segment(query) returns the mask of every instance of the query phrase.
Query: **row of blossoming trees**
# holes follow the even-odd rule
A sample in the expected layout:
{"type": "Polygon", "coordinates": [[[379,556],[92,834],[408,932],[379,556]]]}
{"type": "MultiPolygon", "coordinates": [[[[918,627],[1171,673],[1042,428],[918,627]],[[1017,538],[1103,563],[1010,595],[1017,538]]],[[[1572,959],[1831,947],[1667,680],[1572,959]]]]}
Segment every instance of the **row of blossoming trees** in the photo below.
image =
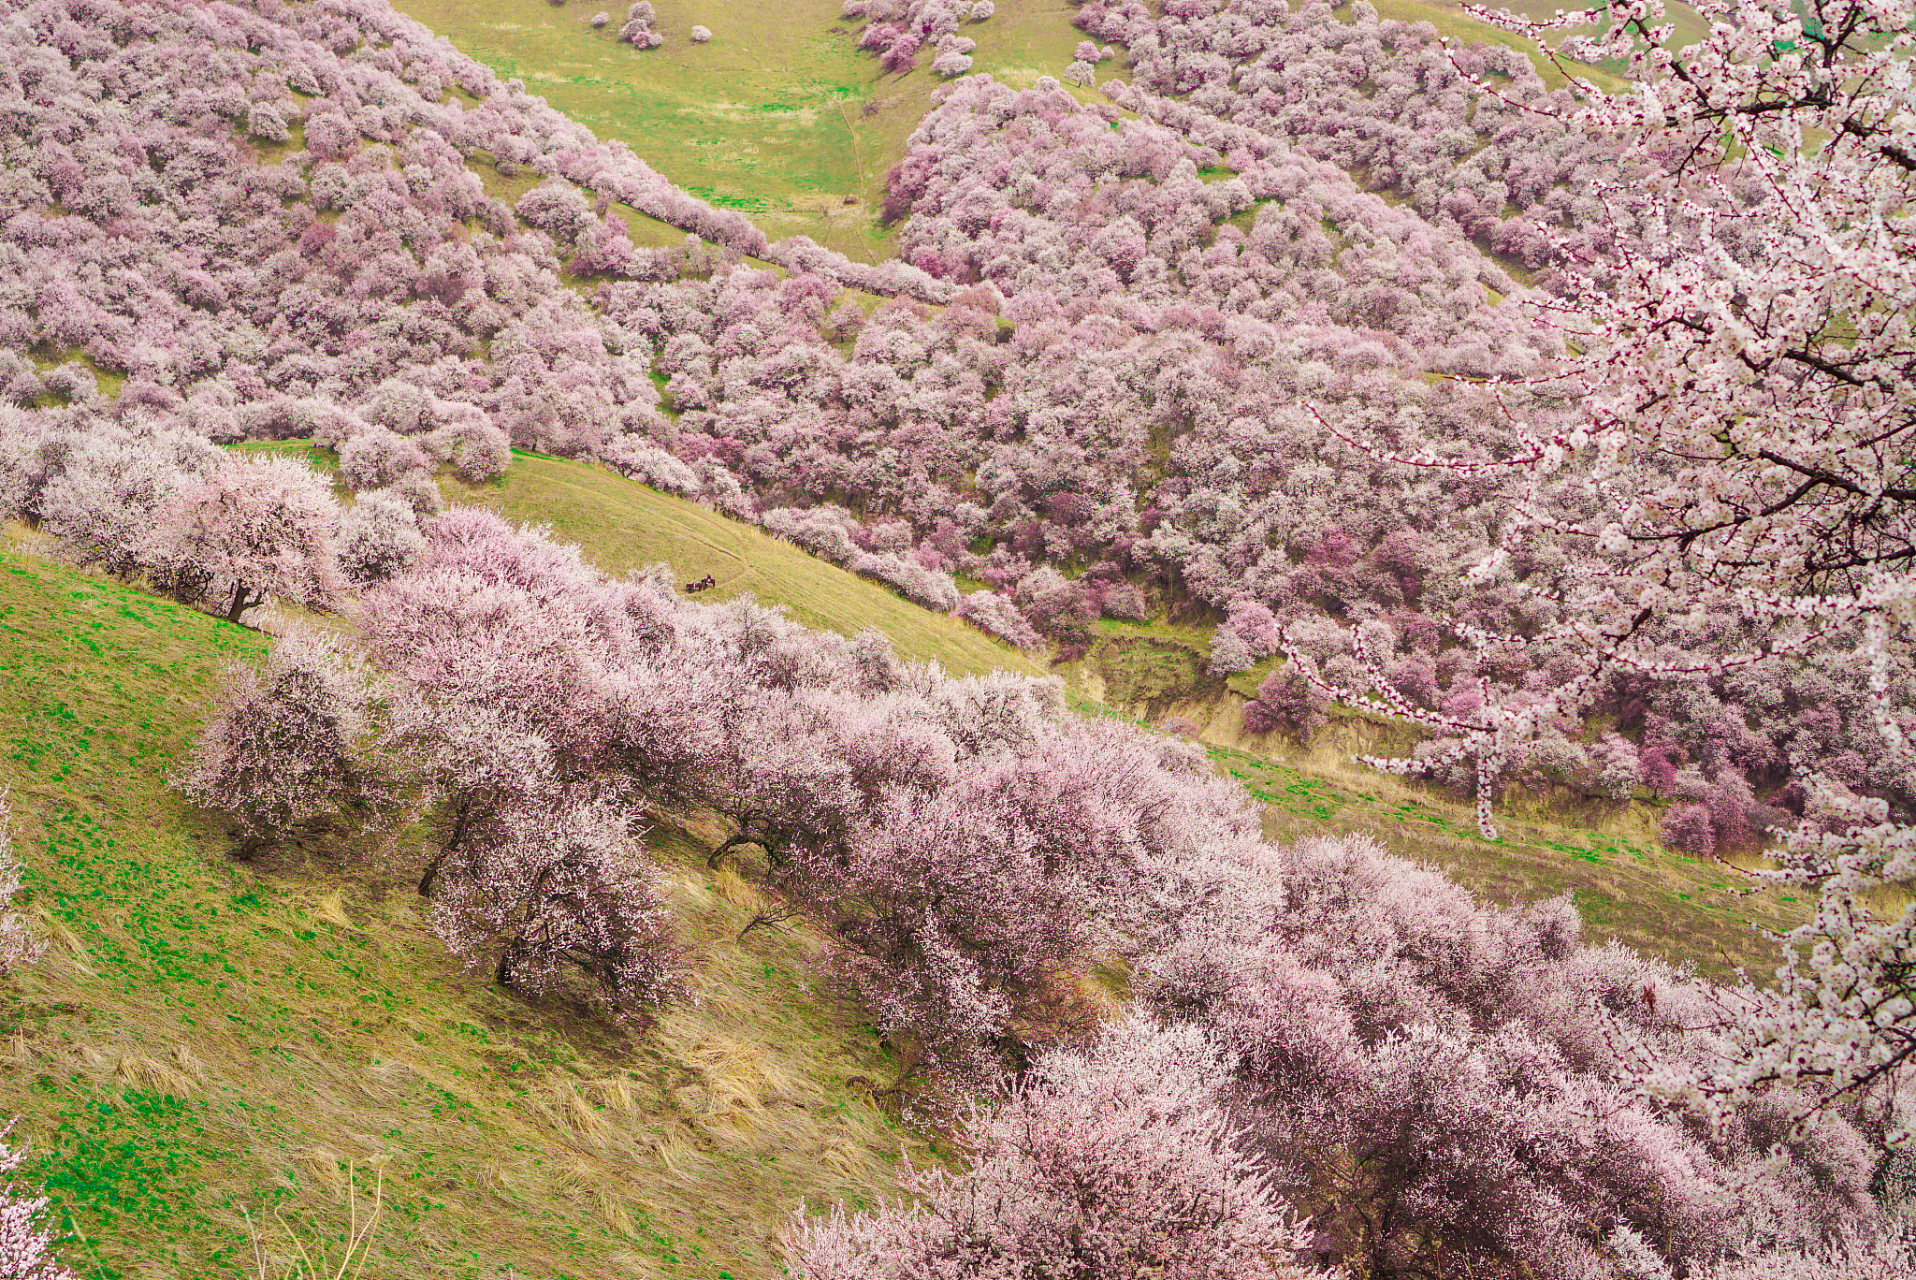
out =
{"type": "MultiPolygon", "coordinates": [[[[1514,455],[1512,418],[1564,412],[1561,383],[1490,390],[1472,378],[1539,375],[1561,357],[1562,342],[1489,296],[1523,294],[1492,254],[1516,255],[1558,281],[1564,254],[1602,247],[1595,182],[1624,161],[1580,142],[1522,58],[1481,48],[1445,57],[1426,28],[1265,4],[1086,5],[1080,24],[1129,50],[1137,84],[1106,86],[1138,119],[1043,86],[1021,93],[974,78],[946,90],[890,184],[904,261],[857,265],[801,239],[771,245],[738,215],[706,206],[373,0],[192,8],[41,2],[8,14],[0,242],[13,284],[0,301],[0,394],[32,410],[21,431],[58,434],[59,410],[100,411],[92,366],[125,377],[118,413],[140,408],[212,439],[457,435],[476,460],[515,446],[599,459],[649,483],[722,507],[1020,644],[1082,644],[1089,622],[1182,600],[1236,613],[1213,658],[1227,672],[1272,651],[1261,605],[1333,684],[1361,678],[1355,640],[1419,711],[1465,720],[1484,692],[1542,703],[1574,656],[1555,638],[1554,540],[1468,579],[1510,492],[1498,473],[1395,467],[1344,440],[1473,462],[1514,455]],[[618,204],[704,236],[692,249],[638,248],[618,204]],[[1486,656],[1450,643],[1434,620],[1447,616],[1535,642],[1486,656]],[[486,196],[472,165],[548,176],[513,207],[486,196]],[[868,316],[843,288],[901,296],[868,316]],[[560,269],[600,284],[589,302],[561,283],[560,269]],[[954,570],[987,580],[995,590],[961,597],[954,570]],[[786,277],[738,260],[765,254],[786,277]]],[[[1504,756],[1512,777],[1615,797],[1646,786],[1683,806],[1671,836],[1697,852],[1735,844],[1811,804],[1803,774],[1907,803],[1905,778],[1875,750],[1869,690],[1852,663],[1817,652],[1795,664],[1658,679],[1614,670],[1592,706],[1617,732],[1591,742],[1572,717],[1542,714],[1504,756]]],[[[868,25],[948,38],[978,5],[867,5],[868,25]]],[[[1304,732],[1318,718],[1294,670],[1250,714],[1304,732]]],[[[1672,649],[1734,646],[1742,623],[1712,614],[1664,624],[1672,649]]],[[[1472,783],[1468,762],[1436,762],[1460,786],[1472,783]]],[[[1888,696],[1909,701],[1900,665],[1888,696]]]]}
{"type": "Polygon", "coordinates": [[[1486,1274],[1619,1277],[1783,1266],[1829,1251],[1857,1268],[1889,1264],[1886,1222],[1868,1190],[1888,1128],[1901,1120],[1889,1091],[1777,1084],[1719,1107],[1636,1090],[1645,1071],[1698,1079],[1736,1050],[1733,1036],[1707,1026],[1725,992],[1621,948],[1583,946],[1569,901],[1497,910],[1360,838],[1268,845],[1242,795],[1187,746],[1063,711],[1055,684],[1007,676],[960,678],[898,663],[882,639],[813,633],[745,600],[710,606],[684,599],[664,572],[607,579],[570,548],[484,512],[455,508],[431,521],[423,550],[399,573],[360,592],[349,638],[283,638],[262,670],[237,672],[185,786],[266,839],[330,814],[418,833],[417,884],[446,943],[501,982],[533,994],[567,986],[626,1018],[678,997],[686,969],[658,877],[639,840],[646,823],[701,809],[726,816],[733,834],[711,852],[745,865],[823,931],[829,971],[899,1049],[908,1097],[970,1097],[971,1171],[918,1176],[922,1203],[795,1223],[794,1263],[807,1276],[996,1275],[1075,1265],[1078,1274],[1276,1275],[1324,1259],[1384,1277],[1466,1268],[1486,1274]],[[1130,1014],[1105,1027],[1089,975],[1115,961],[1132,971],[1130,1014]],[[1004,1070],[1018,1083],[994,1104],[987,1090],[1004,1070]]]}

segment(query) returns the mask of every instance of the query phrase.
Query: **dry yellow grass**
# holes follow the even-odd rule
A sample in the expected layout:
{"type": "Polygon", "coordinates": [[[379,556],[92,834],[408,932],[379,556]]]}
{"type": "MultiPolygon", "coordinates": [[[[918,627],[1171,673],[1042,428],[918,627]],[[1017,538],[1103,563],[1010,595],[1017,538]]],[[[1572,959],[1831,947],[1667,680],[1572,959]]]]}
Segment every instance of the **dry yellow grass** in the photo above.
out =
{"type": "Polygon", "coordinates": [[[140,1054],[128,1054],[120,1058],[113,1069],[113,1077],[133,1089],[145,1092],[184,1098],[191,1096],[195,1091],[193,1079],[171,1064],[140,1054]]]}
{"type": "Polygon", "coordinates": [[[755,914],[765,909],[767,900],[760,888],[744,878],[729,861],[721,864],[712,877],[713,890],[725,901],[744,910],[755,914]]]}

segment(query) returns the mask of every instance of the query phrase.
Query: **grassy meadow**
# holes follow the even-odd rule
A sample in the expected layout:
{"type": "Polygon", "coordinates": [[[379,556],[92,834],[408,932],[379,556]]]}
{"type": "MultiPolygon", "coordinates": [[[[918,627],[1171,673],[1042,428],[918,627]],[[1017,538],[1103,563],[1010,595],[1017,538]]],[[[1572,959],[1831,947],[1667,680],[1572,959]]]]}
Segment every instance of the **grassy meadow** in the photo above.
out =
{"type": "Polygon", "coordinates": [[[337,1259],[350,1207],[383,1178],[383,1205],[364,1274],[389,1277],[771,1277],[782,1273],[775,1238],[784,1214],[801,1200],[868,1199],[889,1186],[901,1149],[926,1159],[925,1146],[870,1103],[889,1066],[857,1013],[811,986],[816,941],[799,929],[742,929],[762,903],[736,874],[703,869],[715,830],[659,828],[648,837],[670,869],[701,1002],[672,1012],[645,1035],[610,1031],[575,1007],[523,1001],[464,971],[429,932],[411,878],[406,836],[337,831],[239,864],[230,834],[166,787],[187,758],[224,663],[258,659],[264,636],[18,551],[0,550],[0,786],[9,792],[29,918],[52,945],[44,960],[11,977],[0,1032],[0,1112],[19,1116],[25,1175],[47,1187],[70,1260],[93,1280],[258,1276],[250,1218],[277,1277],[294,1256],[294,1239],[337,1259]]]}
{"type": "MultiPolygon", "coordinates": [[[[675,183],[711,202],[746,212],[774,239],[800,233],[863,261],[889,256],[889,232],[876,221],[887,174],[942,81],[929,72],[929,57],[904,75],[882,73],[876,57],[856,47],[857,22],[840,17],[840,0],[654,0],[665,45],[641,52],[616,40],[626,6],[612,3],[605,28],[590,25],[603,0],[399,0],[398,7],[504,77],[518,77],[557,108],[606,138],[619,139],[675,183]],[[694,46],[685,36],[694,24],[713,31],[712,42],[694,46]]],[[[973,70],[1021,87],[1063,71],[1081,34],[1069,25],[1076,8],[1060,0],[1002,0],[989,22],[967,24],[965,33],[978,41],[973,70]]]]}
{"type": "Polygon", "coordinates": [[[745,211],[774,238],[801,233],[859,259],[875,261],[887,254],[874,214],[883,174],[924,107],[921,97],[896,139],[884,134],[897,123],[865,111],[880,94],[877,62],[857,48],[833,0],[656,0],[664,46],[642,52],[615,39],[627,6],[607,0],[402,0],[398,7],[503,76],[523,78],[529,89],[605,138],[619,139],[675,183],[716,204],[745,211]],[[685,35],[697,23],[714,32],[711,43],[694,46],[685,35]],[[608,4],[613,18],[600,30],[590,24],[600,2],[608,4]]]}
{"type": "Polygon", "coordinates": [[[474,487],[450,477],[441,486],[451,501],[485,506],[521,523],[548,523],[559,538],[582,545],[593,564],[613,575],[664,561],[682,582],[711,575],[718,585],[700,598],[709,602],[749,593],[766,604],[782,604],[804,624],[850,636],[872,627],[888,635],[899,653],[917,661],[936,660],[954,675],[1002,670],[1037,676],[1043,670],[1015,649],[950,616],[922,609],[883,585],[821,561],[755,527],[658,492],[597,467],[566,460],[520,454],[502,482],[474,487]]]}

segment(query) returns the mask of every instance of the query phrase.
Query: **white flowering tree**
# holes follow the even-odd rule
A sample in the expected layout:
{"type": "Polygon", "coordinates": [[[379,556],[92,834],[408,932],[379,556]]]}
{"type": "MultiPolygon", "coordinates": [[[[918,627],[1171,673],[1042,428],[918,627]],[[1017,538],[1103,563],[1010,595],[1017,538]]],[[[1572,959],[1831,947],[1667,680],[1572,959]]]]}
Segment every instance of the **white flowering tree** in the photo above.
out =
{"type": "MultiPolygon", "coordinates": [[[[1533,36],[1578,27],[1555,55],[1576,96],[1525,107],[1556,112],[1596,144],[1613,146],[1627,179],[1600,190],[1606,225],[1560,243],[1567,289],[1536,306],[1570,341],[1573,357],[1553,371],[1548,388],[1581,407],[1564,425],[1529,425],[1513,457],[1487,464],[1403,456],[1410,464],[1514,471],[1519,495],[1482,576],[1542,544],[1567,556],[1559,572],[1530,578],[1562,620],[1547,638],[1580,654],[1582,671],[1546,695],[1441,717],[1386,694],[1386,707],[1447,735],[1447,754],[1476,757],[1485,834],[1491,781],[1511,752],[1548,717],[1575,710],[1612,674],[1683,678],[1838,645],[1866,666],[1886,758],[1910,766],[1891,675],[1907,664],[1916,585],[1916,113],[1910,0],[1702,0],[1707,35],[1678,51],[1661,0],[1616,0],[1542,24],[1476,8],[1476,16],[1533,36]],[[1605,91],[1570,58],[1628,67],[1627,87],[1605,91]],[[1671,640],[1713,628],[1719,644],[1677,646],[1671,640]]],[[[1665,1083],[1730,1097],[1774,1082],[1818,1082],[1825,1097],[1862,1090],[1916,1056],[1916,909],[1891,918],[1865,905],[1872,890],[1916,880],[1916,835],[1882,804],[1828,785],[1819,821],[1801,827],[1771,878],[1818,892],[1814,919],[1793,932],[1776,991],[1745,990],[1732,1019],[1741,1055],[1709,1080],[1665,1083]]],[[[1485,651],[1537,641],[1466,632],[1485,651]]]]}

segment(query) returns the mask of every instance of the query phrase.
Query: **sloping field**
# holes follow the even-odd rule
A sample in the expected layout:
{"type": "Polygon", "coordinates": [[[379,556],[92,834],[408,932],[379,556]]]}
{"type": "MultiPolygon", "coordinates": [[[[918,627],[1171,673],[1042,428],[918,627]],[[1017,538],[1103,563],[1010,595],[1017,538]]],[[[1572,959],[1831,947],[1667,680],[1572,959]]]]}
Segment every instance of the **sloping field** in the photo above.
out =
{"type": "Polygon", "coordinates": [[[675,872],[674,906],[689,937],[701,1004],[672,1013],[646,1036],[610,1032],[574,1008],[517,1000],[462,969],[427,930],[407,869],[405,833],[383,843],[346,830],[239,865],[229,836],[164,785],[186,758],[223,663],[257,658],[264,637],[122,586],[0,549],[0,789],[9,789],[31,916],[54,944],[45,960],[13,977],[0,1034],[0,1114],[20,1114],[28,1178],[46,1185],[71,1261],[99,1280],[257,1276],[247,1217],[284,1264],[296,1237],[338,1259],[352,1171],[360,1196],[382,1175],[385,1203],[364,1274],[385,1277],[769,1277],[781,1274],[774,1242],[785,1212],[802,1199],[866,1198],[889,1185],[902,1142],[924,1150],[867,1102],[860,1083],[889,1076],[857,1013],[810,986],[813,944],[801,930],[759,928],[736,940],[759,905],[750,887],[702,868],[708,834],[665,829],[650,836],[675,872]]]}
{"type": "MultiPolygon", "coordinates": [[[[383,1178],[384,1200],[367,1275],[774,1277],[782,1216],[801,1199],[866,1201],[887,1189],[901,1150],[934,1155],[869,1102],[889,1063],[856,1012],[813,989],[815,941],[799,928],[741,930],[765,903],[733,873],[707,874],[701,856],[718,831],[662,829],[649,836],[672,869],[701,999],[641,1035],[609,1031],[576,1008],[513,998],[458,965],[428,931],[409,875],[408,835],[331,831],[237,864],[232,836],[165,787],[185,760],[223,663],[257,659],[264,638],[134,590],[10,551],[0,553],[1,786],[9,788],[30,913],[54,945],[45,960],[17,976],[0,1038],[0,1109],[23,1116],[28,1175],[46,1185],[86,1273],[97,1278],[254,1275],[249,1219],[283,1262],[295,1239],[339,1253],[355,1184],[383,1178]]],[[[1218,746],[1212,756],[1264,804],[1272,837],[1358,829],[1502,902],[1572,891],[1591,931],[1715,973],[1770,967],[1771,949],[1751,925],[1788,923],[1793,903],[1732,895],[1732,875],[1614,832],[1502,816],[1504,840],[1482,842],[1464,808],[1326,759],[1298,758],[1261,743],[1265,756],[1218,746]]],[[[522,456],[504,483],[455,493],[521,520],[547,521],[612,571],[665,559],[686,579],[711,572],[729,593],[748,589],[820,626],[883,625],[903,653],[961,670],[1036,669],[1009,649],[743,525],[581,464],[522,456]]]]}
{"type": "MultiPolygon", "coordinates": [[[[616,40],[627,5],[604,0],[397,0],[399,8],[505,78],[513,77],[603,138],[622,140],[663,175],[703,199],[745,212],[774,239],[800,233],[862,261],[890,256],[889,233],[875,221],[886,177],[943,81],[928,70],[929,56],[904,75],[883,73],[875,56],[856,47],[859,21],[841,18],[839,0],[654,0],[664,46],[643,52],[616,40]],[[714,32],[710,43],[694,46],[686,35],[695,24],[714,32]],[[602,29],[590,24],[602,3],[611,17],[602,29]]],[[[1070,25],[1076,7],[1059,0],[1001,0],[991,20],[966,25],[965,34],[978,41],[973,70],[1023,88],[1042,75],[1061,75],[1082,35],[1070,25]]],[[[1120,75],[1116,61],[1101,70],[1120,75]]]]}
{"type": "Polygon", "coordinates": [[[503,483],[474,487],[449,477],[441,485],[453,501],[486,506],[518,522],[549,524],[560,538],[580,544],[592,562],[613,575],[665,561],[683,583],[711,575],[718,585],[701,598],[711,601],[748,593],[767,604],[786,604],[792,616],[808,625],[852,636],[872,627],[888,635],[901,656],[918,661],[936,660],[955,675],[1002,670],[1038,676],[1043,670],[1012,648],[952,617],[918,607],[886,587],[819,560],[795,546],[748,525],[646,487],[599,468],[572,461],[519,454],[503,483]]]}
{"type": "MultiPolygon", "coordinates": [[[[747,212],[772,238],[801,233],[859,259],[886,256],[865,193],[881,180],[893,145],[879,137],[863,107],[874,96],[880,68],[846,33],[837,0],[658,0],[658,24],[667,44],[644,52],[616,40],[627,6],[610,0],[582,0],[554,5],[546,0],[405,0],[396,6],[504,77],[518,77],[557,108],[605,138],[621,140],[672,181],[711,202],[747,212]],[[698,23],[715,33],[710,44],[693,45],[686,35],[698,23]],[[602,3],[612,15],[603,29],[590,24],[602,3]]],[[[921,101],[904,130],[908,132],[924,109],[921,101]]]]}

